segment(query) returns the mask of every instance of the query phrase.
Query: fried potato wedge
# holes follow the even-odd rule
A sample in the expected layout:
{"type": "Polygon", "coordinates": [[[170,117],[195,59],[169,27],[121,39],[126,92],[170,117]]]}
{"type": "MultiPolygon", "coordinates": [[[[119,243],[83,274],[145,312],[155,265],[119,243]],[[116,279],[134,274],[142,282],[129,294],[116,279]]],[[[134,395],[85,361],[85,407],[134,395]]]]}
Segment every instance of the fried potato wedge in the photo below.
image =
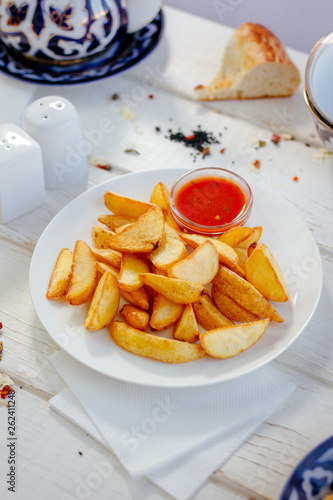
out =
{"type": "Polygon", "coordinates": [[[276,260],[266,245],[262,243],[258,245],[252,252],[245,265],[246,279],[267,299],[279,302],[286,302],[289,298],[289,294],[286,282],[282,272],[276,260]]]}
{"type": "Polygon", "coordinates": [[[270,321],[269,319],[265,319],[241,325],[235,325],[205,332],[200,335],[201,344],[204,349],[210,356],[223,359],[233,357],[248,349],[259,340],[265,331],[270,321]]]}
{"type": "Polygon", "coordinates": [[[223,290],[216,285],[212,284],[211,293],[213,301],[218,309],[221,313],[232,321],[244,323],[255,321],[259,319],[259,316],[246,309],[239,304],[223,290]]]}
{"type": "Polygon", "coordinates": [[[49,283],[48,288],[46,295],[47,299],[52,300],[57,300],[61,299],[65,297],[68,291],[70,279],[71,269],[73,259],[73,255],[71,251],[67,248],[63,248],[60,252],[58,256],[54,267],[51,276],[49,283]]]}
{"type": "Polygon", "coordinates": [[[162,294],[169,300],[176,303],[185,304],[194,302],[198,300],[204,288],[202,285],[188,281],[171,278],[153,274],[152,272],[139,275],[145,285],[147,285],[157,292],[162,294]]]}
{"type": "Polygon", "coordinates": [[[155,293],[153,301],[153,305],[152,310],[150,321],[150,327],[155,330],[161,331],[170,327],[179,319],[182,314],[184,309],[184,305],[172,302],[165,297],[159,293],[155,293]]]}
{"type": "Polygon", "coordinates": [[[91,235],[93,246],[100,249],[108,249],[108,247],[107,243],[115,234],[114,232],[97,225],[94,225],[92,229],[91,235]]]}
{"type": "Polygon", "coordinates": [[[136,218],[132,217],[126,217],[119,215],[109,214],[105,214],[107,215],[102,215],[98,217],[98,221],[103,224],[109,229],[116,232],[117,229],[122,226],[135,222],[136,218]]]}
{"type": "Polygon", "coordinates": [[[186,304],[183,312],[180,318],[177,322],[174,327],[173,333],[173,337],[178,340],[192,343],[197,341],[199,339],[200,333],[199,327],[193,309],[192,304],[186,304]]]}
{"type": "Polygon", "coordinates": [[[118,268],[112,266],[112,265],[97,261],[97,269],[100,275],[103,275],[105,271],[110,271],[115,277],[118,281],[119,273],[120,272],[118,268]]]}
{"type": "Polygon", "coordinates": [[[215,305],[208,293],[203,293],[198,301],[197,301],[192,304],[195,315],[198,323],[206,330],[210,330],[234,324],[233,322],[219,311],[219,310],[215,305]]]}
{"type": "Polygon", "coordinates": [[[165,223],[164,230],[164,236],[161,243],[159,247],[154,250],[147,255],[148,257],[154,265],[154,266],[163,271],[167,271],[171,266],[188,256],[188,252],[186,246],[175,230],[169,224],[165,223]]]}
{"type": "Polygon", "coordinates": [[[120,297],[117,280],[110,271],[106,271],[102,276],[97,285],[92,298],[84,323],[85,328],[94,331],[99,330],[109,325],[116,315],[118,310],[120,297]]]}
{"type": "Polygon", "coordinates": [[[65,299],[72,305],[79,305],[85,303],[92,296],[97,284],[98,278],[97,266],[96,261],[89,246],[85,242],[78,240],[75,244],[71,269],[71,274],[68,292],[65,299]]]}
{"type": "Polygon", "coordinates": [[[97,261],[108,264],[117,268],[120,269],[121,263],[121,253],[116,251],[109,248],[98,248],[92,247],[91,249],[94,256],[97,261]]]}
{"type": "MultiPolygon", "coordinates": [[[[150,304],[149,295],[147,291],[144,287],[142,287],[132,291],[127,291],[120,289],[120,294],[122,298],[131,304],[136,306],[144,310],[148,310],[150,304]]],[[[120,271],[116,268],[105,263],[97,262],[97,268],[99,273],[102,274],[106,271],[110,271],[118,279],[120,271]]]]}
{"type": "Polygon", "coordinates": [[[151,203],[160,205],[164,210],[165,219],[168,224],[176,230],[180,230],[179,226],[173,217],[170,207],[169,196],[169,191],[163,183],[159,182],[154,188],[150,200],[151,203]]]}
{"type": "Polygon", "coordinates": [[[248,249],[253,243],[257,243],[261,237],[262,233],[262,228],[261,226],[257,226],[253,228],[254,230],[252,234],[246,239],[238,244],[239,247],[248,249]]]}
{"type": "Polygon", "coordinates": [[[144,311],[137,307],[129,304],[124,304],[120,311],[120,313],[128,324],[134,328],[143,331],[148,327],[150,317],[148,312],[144,311]]]}
{"type": "Polygon", "coordinates": [[[146,261],[142,256],[134,254],[128,253],[122,253],[120,273],[118,279],[119,287],[123,290],[128,291],[132,291],[144,286],[139,276],[140,273],[145,273],[149,272],[149,268],[146,261]]]}
{"type": "Polygon", "coordinates": [[[121,216],[128,217],[137,218],[146,212],[153,207],[153,204],[149,203],[142,202],[137,200],[126,197],[118,193],[111,191],[106,191],[104,194],[104,201],[105,205],[113,214],[121,216]]]}
{"type": "Polygon", "coordinates": [[[122,322],[114,321],[110,326],[110,334],[115,343],[120,347],[131,353],[148,358],[171,364],[189,362],[204,357],[206,354],[205,350],[198,344],[183,342],[173,339],[166,338],[143,332],[133,328],[122,322]]]}
{"type": "Polygon", "coordinates": [[[235,247],[234,249],[237,254],[239,259],[237,264],[242,271],[242,275],[245,276],[245,263],[248,257],[248,251],[244,248],[239,247],[235,247]]]}
{"type": "Polygon", "coordinates": [[[238,261],[238,257],[236,253],[233,248],[223,242],[216,239],[200,235],[195,234],[179,233],[181,237],[185,243],[193,248],[195,248],[202,244],[206,241],[211,241],[216,248],[219,256],[219,261],[220,263],[229,267],[234,268],[238,261]]]}
{"type": "Polygon", "coordinates": [[[128,291],[120,290],[121,297],[125,300],[131,304],[136,306],[144,310],[149,310],[150,304],[150,298],[149,294],[145,288],[143,287],[142,287],[136,290],[130,291],[128,291]]]}
{"type": "Polygon", "coordinates": [[[209,239],[195,249],[191,254],[168,269],[168,277],[190,281],[204,285],[212,281],[219,269],[219,256],[215,246],[209,239]]]}
{"type": "Polygon", "coordinates": [[[138,253],[148,253],[155,249],[160,243],[163,238],[164,230],[164,222],[165,224],[162,208],[157,205],[152,205],[154,206],[138,218],[134,223],[127,226],[108,241],[108,246],[113,249],[121,252],[138,253]]]}
{"type": "Polygon", "coordinates": [[[243,226],[238,227],[232,228],[227,231],[219,236],[218,239],[219,240],[225,243],[234,248],[239,246],[242,242],[250,237],[253,233],[255,231],[254,228],[243,226]]]}
{"type": "Polygon", "coordinates": [[[278,312],[258,290],[250,283],[226,267],[220,266],[219,271],[212,282],[224,291],[232,298],[244,308],[261,317],[270,319],[277,322],[282,322],[284,321],[278,312]]]}

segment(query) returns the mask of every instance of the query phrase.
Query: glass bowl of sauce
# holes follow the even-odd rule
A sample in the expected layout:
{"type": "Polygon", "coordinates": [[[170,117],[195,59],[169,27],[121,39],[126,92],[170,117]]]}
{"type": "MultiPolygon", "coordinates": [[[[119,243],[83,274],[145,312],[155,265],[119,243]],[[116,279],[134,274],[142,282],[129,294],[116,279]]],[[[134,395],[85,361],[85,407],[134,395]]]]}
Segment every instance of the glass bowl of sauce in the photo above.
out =
{"type": "Polygon", "coordinates": [[[217,167],[215,168],[203,168],[190,171],[179,178],[172,187],[170,193],[170,205],[173,216],[182,229],[203,235],[216,236],[221,234],[231,228],[244,225],[250,215],[253,202],[252,192],[247,182],[239,175],[231,171],[217,167]]]}

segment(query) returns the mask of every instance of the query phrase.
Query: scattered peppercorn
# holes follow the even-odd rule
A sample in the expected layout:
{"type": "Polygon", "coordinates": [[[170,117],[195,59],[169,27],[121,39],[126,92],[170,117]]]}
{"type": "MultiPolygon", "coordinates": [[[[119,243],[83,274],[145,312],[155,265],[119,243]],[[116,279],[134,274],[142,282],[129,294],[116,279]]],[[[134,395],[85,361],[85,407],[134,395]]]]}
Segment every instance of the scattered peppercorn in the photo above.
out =
{"type": "Polygon", "coordinates": [[[309,143],[305,143],[306,148],[307,147],[310,147],[310,144],[309,143]]]}
{"type": "Polygon", "coordinates": [[[156,126],[155,129],[156,132],[160,132],[161,131],[160,127],[156,126]]]}
{"type": "Polygon", "coordinates": [[[271,138],[271,142],[275,143],[273,144],[278,144],[281,138],[280,136],[274,133],[273,133],[271,138]]]}
{"type": "Polygon", "coordinates": [[[298,182],[299,179],[298,176],[294,176],[293,179],[294,182],[298,182]]]}
{"type": "Polygon", "coordinates": [[[111,100],[113,100],[114,101],[119,99],[120,98],[119,94],[116,93],[111,96],[111,100]]]}
{"type": "Polygon", "coordinates": [[[255,160],[253,163],[254,167],[258,169],[260,168],[260,160],[255,160]]]}
{"type": "Polygon", "coordinates": [[[218,144],[220,143],[214,135],[210,132],[203,131],[198,125],[198,129],[191,134],[186,136],[180,130],[177,132],[173,132],[172,130],[168,130],[169,135],[165,137],[172,141],[184,143],[185,147],[189,147],[195,149],[197,155],[202,153],[203,157],[207,156],[210,152],[209,148],[206,147],[210,144],[218,144]]]}
{"type": "Polygon", "coordinates": [[[78,453],[81,457],[83,455],[81,451],[78,452],[78,453]]]}

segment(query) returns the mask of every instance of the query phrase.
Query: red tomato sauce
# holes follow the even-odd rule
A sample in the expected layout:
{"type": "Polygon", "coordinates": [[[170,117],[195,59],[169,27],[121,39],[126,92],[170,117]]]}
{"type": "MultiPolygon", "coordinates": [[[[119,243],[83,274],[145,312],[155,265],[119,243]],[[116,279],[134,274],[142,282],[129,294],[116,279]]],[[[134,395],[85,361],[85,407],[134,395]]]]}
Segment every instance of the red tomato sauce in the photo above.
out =
{"type": "Polygon", "coordinates": [[[179,212],[188,219],[197,224],[209,226],[216,226],[221,224],[230,223],[243,213],[246,208],[247,201],[244,193],[240,187],[230,180],[212,177],[194,179],[181,187],[175,197],[175,204],[179,212]]]}

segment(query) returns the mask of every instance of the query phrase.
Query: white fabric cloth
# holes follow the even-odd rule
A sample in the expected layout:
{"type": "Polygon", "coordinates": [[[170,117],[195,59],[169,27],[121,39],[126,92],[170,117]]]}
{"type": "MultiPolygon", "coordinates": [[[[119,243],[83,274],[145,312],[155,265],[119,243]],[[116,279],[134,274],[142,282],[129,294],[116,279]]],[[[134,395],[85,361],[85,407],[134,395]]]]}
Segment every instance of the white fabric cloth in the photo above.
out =
{"type": "Polygon", "coordinates": [[[118,381],[102,375],[87,368],[64,352],[60,351],[48,358],[68,387],[50,400],[50,406],[55,410],[79,426],[111,450],[130,474],[144,476],[179,500],[186,499],[199,488],[208,476],[234,453],[248,435],[282,403],[291,394],[295,387],[286,376],[269,366],[265,366],[237,379],[209,386],[193,388],[167,388],[145,387],[118,381]]]}

